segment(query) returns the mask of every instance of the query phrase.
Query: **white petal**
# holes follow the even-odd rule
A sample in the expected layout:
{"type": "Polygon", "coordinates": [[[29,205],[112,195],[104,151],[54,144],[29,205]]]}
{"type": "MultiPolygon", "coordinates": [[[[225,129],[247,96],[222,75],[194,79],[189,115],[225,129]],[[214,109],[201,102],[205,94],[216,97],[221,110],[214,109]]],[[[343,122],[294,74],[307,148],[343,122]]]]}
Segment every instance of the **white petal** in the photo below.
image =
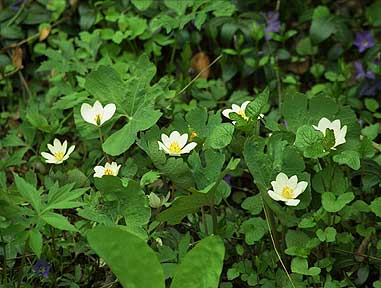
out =
{"type": "Polygon", "coordinates": [[[298,183],[295,189],[294,194],[294,198],[298,197],[300,194],[304,192],[308,185],[308,182],[304,181],[302,181],[298,183]]]}
{"type": "Polygon", "coordinates": [[[186,133],[184,134],[179,137],[179,141],[178,141],[181,148],[183,148],[186,144],[188,140],[188,134],[186,133]]]}
{"type": "Polygon", "coordinates": [[[239,105],[233,104],[232,107],[233,112],[237,113],[238,112],[242,109],[241,108],[239,105]]]}
{"type": "Polygon", "coordinates": [[[109,104],[108,104],[104,107],[103,116],[101,120],[101,125],[105,122],[112,118],[116,110],[116,105],[112,103],[111,103],[109,104]]]}
{"type": "Polygon", "coordinates": [[[335,131],[340,131],[341,124],[339,119],[335,120],[331,123],[331,129],[335,131]]]}
{"type": "Polygon", "coordinates": [[[50,144],[47,144],[47,146],[49,150],[52,154],[55,154],[56,153],[58,148],[50,144]]]}
{"type": "Polygon", "coordinates": [[[230,119],[229,114],[234,111],[231,109],[224,109],[222,112],[223,116],[224,116],[229,119],[230,119]]]}
{"type": "Polygon", "coordinates": [[[171,143],[170,139],[166,134],[162,134],[161,136],[162,142],[162,144],[168,148],[169,148],[169,147],[171,143]]]}
{"type": "Polygon", "coordinates": [[[287,186],[293,189],[295,189],[297,185],[298,179],[296,175],[293,176],[289,178],[287,186]]]}
{"type": "Polygon", "coordinates": [[[102,177],[104,174],[105,168],[102,166],[97,166],[93,168],[95,169],[94,170],[95,172],[94,177],[102,178],[102,177]]]}
{"type": "Polygon", "coordinates": [[[331,126],[331,122],[326,118],[324,117],[322,118],[321,118],[318,124],[319,130],[323,132],[324,131],[328,128],[332,127],[331,126]]]}
{"type": "Polygon", "coordinates": [[[47,160],[55,160],[55,158],[52,154],[45,152],[41,152],[41,155],[47,160]]]}
{"type": "Polygon", "coordinates": [[[251,101],[246,101],[241,105],[241,108],[244,112],[247,106],[251,101]]]}
{"type": "Polygon", "coordinates": [[[93,109],[94,115],[100,114],[103,115],[104,111],[104,109],[101,103],[97,100],[96,101],[93,106],[93,109]]]}
{"type": "Polygon", "coordinates": [[[53,142],[53,145],[57,151],[60,151],[62,146],[61,141],[60,143],[59,139],[55,138],[53,142]]]}
{"type": "Polygon", "coordinates": [[[73,145],[70,147],[69,148],[66,154],[63,159],[63,160],[67,160],[72,152],[74,151],[75,147],[75,145],[73,145]]]}
{"type": "Polygon", "coordinates": [[[169,150],[162,142],[158,141],[159,149],[160,150],[164,150],[165,153],[169,154],[169,150]]]}
{"type": "Polygon", "coordinates": [[[169,138],[170,142],[171,143],[175,141],[179,142],[180,134],[178,131],[174,131],[170,134],[169,138]]]}
{"type": "Polygon", "coordinates": [[[61,150],[62,153],[65,154],[67,149],[67,140],[65,140],[62,145],[61,150]]]}
{"type": "Polygon", "coordinates": [[[268,193],[271,198],[276,201],[280,201],[282,200],[279,194],[274,192],[275,191],[269,190],[268,189],[268,193]]]}
{"type": "Polygon", "coordinates": [[[96,125],[96,122],[94,121],[95,115],[93,109],[93,107],[87,103],[83,103],[81,106],[81,115],[84,120],[85,121],[92,124],[96,125]]]}
{"type": "Polygon", "coordinates": [[[292,199],[285,202],[285,204],[289,206],[297,206],[300,202],[300,200],[298,199],[292,199]]]}
{"type": "Polygon", "coordinates": [[[192,150],[197,146],[197,143],[196,142],[192,142],[188,144],[183,148],[182,147],[181,154],[185,153],[189,153],[192,150]]]}
{"type": "Polygon", "coordinates": [[[276,182],[278,182],[277,184],[281,186],[285,186],[286,185],[288,181],[288,177],[285,173],[281,172],[276,176],[276,182]]]}

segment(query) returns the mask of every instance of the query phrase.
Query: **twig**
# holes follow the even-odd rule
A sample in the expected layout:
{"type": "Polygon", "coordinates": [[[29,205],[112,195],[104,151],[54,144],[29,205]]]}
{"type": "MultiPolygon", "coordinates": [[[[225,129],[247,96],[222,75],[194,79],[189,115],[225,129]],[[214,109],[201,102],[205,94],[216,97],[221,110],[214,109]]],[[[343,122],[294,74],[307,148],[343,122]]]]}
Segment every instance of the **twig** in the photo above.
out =
{"type": "Polygon", "coordinates": [[[207,70],[218,61],[222,58],[223,55],[221,54],[205,68],[200,71],[184,88],[178,93],[177,93],[175,97],[182,94],[189,86],[199,78],[201,74],[207,70]]]}
{"type": "Polygon", "coordinates": [[[290,282],[294,288],[296,288],[296,287],[289,273],[288,272],[286,267],[276,247],[272,232],[271,228],[269,223],[268,216],[264,202],[261,194],[260,193],[261,197],[262,205],[264,210],[266,221],[269,231],[271,240],[273,245],[273,247],[280,262],[282,266],[282,267],[286,274],[290,282]]]}

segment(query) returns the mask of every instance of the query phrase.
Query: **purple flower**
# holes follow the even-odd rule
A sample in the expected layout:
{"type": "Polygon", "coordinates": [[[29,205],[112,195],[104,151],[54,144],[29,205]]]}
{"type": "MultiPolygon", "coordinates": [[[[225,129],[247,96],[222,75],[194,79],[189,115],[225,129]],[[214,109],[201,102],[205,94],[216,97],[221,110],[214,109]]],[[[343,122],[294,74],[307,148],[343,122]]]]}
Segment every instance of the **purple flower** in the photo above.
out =
{"type": "Polygon", "coordinates": [[[359,52],[362,53],[369,48],[373,47],[375,45],[375,41],[370,31],[364,31],[356,33],[356,38],[353,44],[356,46],[357,46],[359,52]]]}
{"type": "Polygon", "coordinates": [[[270,32],[272,32],[276,33],[280,31],[280,27],[279,14],[277,11],[269,11],[265,16],[266,23],[265,32],[265,36],[266,40],[270,40],[272,37],[270,34],[270,32]]]}
{"type": "Polygon", "coordinates": [[[231,181],[231,175],[230,174],[226,174],[223,179],[224,179],[225,182],[231,187],[232,186],[231,181]]]}
{"type": "Polygon", "coordinates": [[[375,73],[371,71],[369,71],[365,72],[362,63],[360,61],[357,61],[353,62],[353,63],[356,70],[356,79],[364,79],[362,78],[371,79],[375,79],[375,73]]]}
{"type": "Polygon", "coordinates": [[[32,267],[32,268],[36,273],[36,274],[41,276],[47,279],[48,277],[49,272],[52,266],[52,265],[45,261],[41,259],[39,259],[32,267]]]}
{"type": "Polygon", "coordinates": [[[359,90],[359,95],[362,96],[375,96],[378,91],[381,91],[381,80],[366,80],[359,90]]]}
{"type": "Polygon", "coordinates": [[[288,125],[288,123],[285,119],[283,122],[284,127],[287,127],[288,125]]]}

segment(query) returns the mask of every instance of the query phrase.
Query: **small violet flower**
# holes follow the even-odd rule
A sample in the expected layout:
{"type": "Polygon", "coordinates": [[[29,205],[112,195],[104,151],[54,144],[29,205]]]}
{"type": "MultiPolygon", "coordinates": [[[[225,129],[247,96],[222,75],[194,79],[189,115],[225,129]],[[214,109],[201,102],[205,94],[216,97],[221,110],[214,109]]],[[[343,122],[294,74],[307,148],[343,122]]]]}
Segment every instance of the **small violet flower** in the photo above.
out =
{"type": "Polygon", "coordinates": [[[177,131],[173,131],[169,136],[169,138],[166,134],[162,134],[161,137],[162,142],[158,141],[159,149],[159,150],[163,150],[163,151],[171,156],[180,156],[181,154],[188,153],[195,148],[197,144],[196,142],[192,142],[187,144],[188,138],[188,134],[186,133],[182,135],[177,131]]]}
{"type": "Polygon", "coordinates": [[[50,269],[51,269],[52,265],[45,261],[41,259],[40,259],[32,266],[32,270],[35,271],[36,274],[45,278],[46,279],[48,278],[50,269]]]}
{"type": "Polygon", "coordinates": [[[304,181],[297,182],[299,181],[296,175],[289,178],[286,174],[280,172],[277,176],[275,181],[270,182],[274,190],[268,190],[269,196],[276,201],[283,201],[286,205],[291,206],[297,206],[301,200],[295,198],[302,194],[308,185],[308,182],[304,181]]]}
{"type": "Polygon", "coordinates": [[[356,46],[357,46],[359,52],[362,53],[369,48],[371,48],[375,45],[375,41],[370,31],[364,31],[356,33],[356,37],[354,43],[352,43],[356,46]]]}
{"type": "Polygon", "coordinates": [[[265,36],[266,40],[268,40],[272,39],[270,32],[276,33],[280,31],[280,27],[279,14],[277,11],[269,11],[265,16],[266,23],[265,32],[265,36]]]}
{"type": "Polygon", "coordinates": [[[375,73],[371,71],[369,71],[365,72],[362,63],[360,61],[357,61],[353,62],[356,72],[356,79],[364,79],[362,78],[371,79],[375,79],[375,73]]]}
{"type": "Polygon", "coordinates": [[[81,115],[84,120],[85,121],[99,127],[105,122],[112,118],[116,110],[116,105],[112,103],[108,104],[104,107],[103,107],[101,103],[97,100],[92,107],[91,105],[90,105],[86,103],[83,103],[81,107],[81,115]]]}
{"type": "Polygon", "coordinates": [[[45,159],[46,163],[59,164],[63,163],[63,161],[67,160],[72,152],[74,151],[76,145],[72,145],[68,150],[67,147],[67,143],[66,139],[61,145],[61,143],[57,138],[53,140],[53,145],[49,144],[47,144],[49,150],[50,150],[51,154],[46,152],[42,152],[41,154],[45,159]]]}
{"type": "Polygon", "coordinates": [[[106,163],[104,167],[102,166],[98,166],[94,167],[94,172],[95,170],[94,177],[101,178],[105,175],[117,176],[119,172],[121,165],[117,165],[117,163],[115,162],[110,163],[106,163]]]}

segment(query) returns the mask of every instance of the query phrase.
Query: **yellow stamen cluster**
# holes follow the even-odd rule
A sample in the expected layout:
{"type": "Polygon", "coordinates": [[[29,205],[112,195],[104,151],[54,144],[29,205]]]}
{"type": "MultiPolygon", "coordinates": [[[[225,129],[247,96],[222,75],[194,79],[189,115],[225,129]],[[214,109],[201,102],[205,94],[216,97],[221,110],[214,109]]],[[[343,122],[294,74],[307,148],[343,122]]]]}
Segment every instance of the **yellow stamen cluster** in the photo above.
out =
{"type": "Polygon", "coordinates": [[[181,152],[181,148],[178,142],[176,141],[175,141],[171,143],[169,147],[169,151],[172,153],[177,153],[181,152]]]}
{"type": "Polygon", "coordinates": [[[57,161],[59,161],[63,160],[64,156],[64,153],[62,152],[56,152],[55,154],[54,152],[54,157],[55,157],[57,161]]]}
{"type": "Polygon", "coordinates": [[[287,186],[285,186],[282,191],[282,196],[287,199],[293,199],[294,197],[293,198],[294,189],[291,188],[287,186]]]}
{"type": "Polygon", "coordinates": [[[113,171],[110,169],[105,169],[104,174],[105,175],[110,175],[115,176],[113,171]]]}
{"type": "Polygon", "coordinates": [[[97,114],[94,118],[95,124],[96,122],[98,126],[99,125],[101,124],[101,120],[102,116],[101,114],[97,114]]]}
{"type": "Polygon", "coordinates": [[[239,115],[245,120],[247,121],[249,119],[246,115],[244,110],[240,109],[237,113],[239,115]]]}

